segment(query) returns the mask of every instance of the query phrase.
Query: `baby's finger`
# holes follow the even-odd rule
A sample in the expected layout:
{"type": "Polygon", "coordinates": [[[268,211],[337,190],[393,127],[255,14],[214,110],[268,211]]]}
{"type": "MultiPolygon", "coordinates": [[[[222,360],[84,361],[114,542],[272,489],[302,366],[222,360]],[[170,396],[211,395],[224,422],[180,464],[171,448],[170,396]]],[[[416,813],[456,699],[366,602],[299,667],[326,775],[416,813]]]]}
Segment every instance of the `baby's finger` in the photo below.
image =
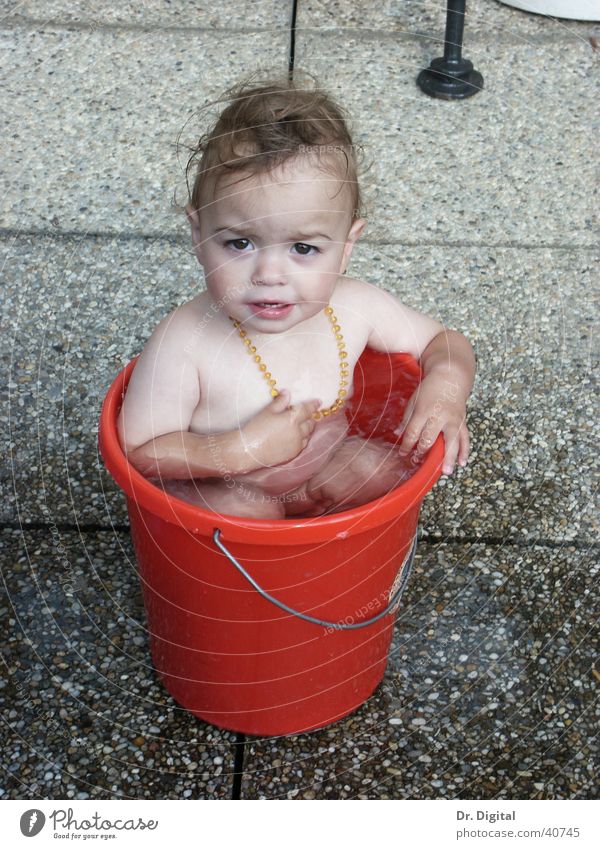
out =
{"type": "Polygon", "coordinates": [[[464,467],[467,463],[470,451],[470,439],[468,429],[466,425],[462,425],[460,433],[460,443],[458,460],[460,465],[464,467]]]}
{"type": "Polygon", "coordinates": [[[307,420],[315,421],[312,417],[314,412],[318,411],[321,406],[321,399],[313,399],[313,400],[305,402],[299,405],[297,409],[299,418],[307,420]]]}
{"type": "Polygon", "coordinates": [[[412,398],[411,398],[408,403],[401,421],[397,428],[394,430],[394,434],[398,436],[402,436],[404,430],[412,415],[414,408],[415,404],[412,398]]]}
{"type": "Polygon", "coordinates": [[[304,436],[310,436],[313,432],[316,426],[316,422],[312,417],[300,422],[299,427],[300,433],[304,436]]]}
{"type": "Polygon", "coordinates": [[[459,448],[459,442],[458,431],[453,429],[444,430],[444,437],[446,449],[442,470],[443,475],[452,475],[455,466],[459,448]]]}
{"type": "Polygon", "coordinates": [[[430,418],[426,423],[423,429],[417,445],[417,453],[421,456],[425,454],[431,447],[437,439],[442,429],[442,428],[438,421],[430,418]]]}
{"type": "Polygon", "coordinates": [[[271,407],[272,411],[278,413],[287,410],[290,400],[290,391],[282,388],[272,402],[271,407]]]}
{"type": "Polygon", "coordinates": [[[404,432],[399,450],[400,455],[404,456],[410,453],[418,442],[421,436],[423,428],[423,422],[416,420],[410,420],[407,425],[404,432]]]}

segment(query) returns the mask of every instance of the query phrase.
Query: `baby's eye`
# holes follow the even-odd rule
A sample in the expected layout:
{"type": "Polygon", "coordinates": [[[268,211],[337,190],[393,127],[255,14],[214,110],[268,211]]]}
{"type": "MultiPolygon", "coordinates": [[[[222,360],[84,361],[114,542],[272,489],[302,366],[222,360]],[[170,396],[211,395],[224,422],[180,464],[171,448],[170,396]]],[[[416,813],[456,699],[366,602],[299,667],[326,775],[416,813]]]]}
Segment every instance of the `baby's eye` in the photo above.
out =
{"type": "Polygon", "coordinates": [[[295,248],[297,253],[304,256],[306,255],[310,255],[311,251],[318,253],[319,249],[314,246],[309,245],[305,243],[295,243],[293,247],[295,248]]]}
{"type": "Polygon", "coordinates": [[[247,248],[250,243],[249,239],[241,238],[239,239],[229,240],[224,244],[227,246],[233,246],[235,250],[243,251],[247,248]]]}

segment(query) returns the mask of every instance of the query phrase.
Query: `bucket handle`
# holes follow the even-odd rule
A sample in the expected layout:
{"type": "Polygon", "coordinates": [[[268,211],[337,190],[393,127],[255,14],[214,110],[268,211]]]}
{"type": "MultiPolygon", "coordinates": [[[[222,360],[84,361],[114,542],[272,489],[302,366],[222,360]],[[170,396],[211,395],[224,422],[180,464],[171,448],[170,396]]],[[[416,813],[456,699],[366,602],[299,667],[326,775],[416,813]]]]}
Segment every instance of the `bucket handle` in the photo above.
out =
{"type": "Polygon", "coordinates": [[[289,613],[302,620],[328,628],[338,630],[354,630],[369,626],[389,614],[400,599],[412,570],[413,561],[416,550],[417,535],[415,535],[409,556],[404,565],[399,588],[384,610],[370,619],[356,623],[330,622],[313,617],[289,607],[266,592],[236,559],[220,540],[221,531],[217,527],[213,534],[213,540],[217,546],[239,572],[258,592],[262,597],[284,611],[289,613]]]}

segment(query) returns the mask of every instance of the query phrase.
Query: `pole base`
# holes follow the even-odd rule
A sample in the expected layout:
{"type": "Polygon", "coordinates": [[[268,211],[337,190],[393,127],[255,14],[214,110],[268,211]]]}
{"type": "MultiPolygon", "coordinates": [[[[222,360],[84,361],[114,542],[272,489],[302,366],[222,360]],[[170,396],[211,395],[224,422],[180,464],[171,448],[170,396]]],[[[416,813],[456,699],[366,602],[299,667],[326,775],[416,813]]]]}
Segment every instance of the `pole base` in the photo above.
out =
{"type": "Polygon", "coordinates": [[[472,63],[468,60],[462,59],[457,62],[448,61],[442,57],[433,60],[428,68],[421,71],[417,78],[417,84],[423,92],[430,96],[446,100],[463,99],[474,95],[484,88],[483,79],[481,74],[473,69],[472,63]]]}

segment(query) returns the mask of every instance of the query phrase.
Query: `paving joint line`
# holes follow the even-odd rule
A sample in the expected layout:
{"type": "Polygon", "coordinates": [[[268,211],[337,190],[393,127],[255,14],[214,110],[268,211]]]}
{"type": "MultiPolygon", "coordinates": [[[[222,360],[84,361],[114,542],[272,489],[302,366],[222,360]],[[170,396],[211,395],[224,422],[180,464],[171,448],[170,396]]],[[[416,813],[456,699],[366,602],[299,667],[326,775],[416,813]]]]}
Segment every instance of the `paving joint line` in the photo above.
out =
{"type": "MultiPolygon", "coordinates": [[[[64,231],[0,228],[0,239],[49,238],[57,241],[73,239],[133,242],[138,241],[155,241],[161,243],[188,245],[188,235],[181,236],[166,234],[139,233],[123,231],[112,233],[104,231],[64,231]]],[[[377,247],[394,246],[413,248],[433,248],[480,249],[545,250],[579,251],[596,254],[600,249],[596,244],[585,245],[554,243],[522,243],[511,241],[502,243],[439,241],[404,241],[363,238],[359,244],[377,247]]]]}
{"type": "MultiPolygon", "coordinates": [[[[282,25],[247,27],[231,27],[191,26],[171,24],[139,24],[122,22],[98,21],[94,19],[84,20],[45,19],[26,16],[6,16],[0,20],[0,30],[9,31],[19,28],[25,30],[51,29],[55,30],[96,33],[101,32],[109,33],[113,32],[159,34],[176,34],[243,35],[279,32],[284,33],[289,31],[289,25],[282,25]]],[[[444,23],[442,14],[430,31],[380,29],[376,27],[358,27],[318,25],[296,26],[296,33],[309,33],[312,37],[343,36],[353,36],[366,41],[371,40],[444,43],[444,23]]],[[[514,32],[503,27],[494,25],[486,32],[470,32],[464,45],[486,45],[490,43],[510,46],[555,45],[565,48],[565,36],[570,36],[572,41],[567,42],[567,46],[581,42],[593,49],[588,39],[563,26],[554,34],[539,34],[514,32]]],[[[598,30],[595,22],[589,22],[590,36],[598,30]]],[[[465,24],[466,31],[479,19],[470,22],[467,17],[465,24]]]]}
{"type": "MultiPolygon", "coordinates": [[[[434,46],[445,44],[444,17],[442,12],[439,22],[429,31],[395,30],[372,28],[321,26],[297,26],[297,33],[308,32],[312,37],[341,36],[358,36],[358,40],[368,41],[377,40],[383,41],[402,40],[406,42],[414,41],[434,46]]],[[[570,30],[566,33],[572,37],[572,41],[565,42],[565,32],[561,31],[553,35],[522,34],[517,32],[505,31],[501,27],[493,26],[486,32],[469,32],[469,20],[465,24],[465,36],[463,45],[467,50],[471,47],[484,47],[490,44],[521,47],[526,47],[542,45],[554,45],[562,47],[583,43],[593,50],[588,38],[570,30]]],[[[590,21],[590,35],[594,35],[594,23],[590,21]]]]}
{"type": "MultiPolygon", "coordinates": [[[[600,551],[600,543],[590,542],[583,540],[553,540],[548,538],[522,539],[516,539],[503,536],[483,535],[477,537],[469,536],[442,536],[427,533],[418,536],[418,542],[430,545],[444,544],[459,545],[475,545],[508,546],[520,548],[529,548],[538,547],[559,549],[565,547],[572,547],[578,550],[591,551],[600,551]]],[[[97,523],[56,523],[34,522],[28,523],[6,522],[0,522],[0,531],[11,530],[24,532],[29,531],[50,531],[51,528],[59,532],[67,533],[76,532],[81,534],[103,532],[130,533],[130,528],[129,524],[119,523],[108,525],[97,523]]]]}
{"type": "Polygon", "coordinates": [[[259,26],[251,27],[231,27],[191,26],[159,23],[151,24],[136,24],[120,22],[113,23],[106,21],[100,23],[95,19],[83,20],[42,19],[33,17],[7,16],[0,19],[0,30],[9,31],[18,28],[29,31],[44,28],[56,30],[89,32],[91,34],[98,32],[113,32],[159,34],[203,34],[244,35],[258,33],[272,33],[278,31],[285,33],[290,29],[288,25],[259,26]]]}

